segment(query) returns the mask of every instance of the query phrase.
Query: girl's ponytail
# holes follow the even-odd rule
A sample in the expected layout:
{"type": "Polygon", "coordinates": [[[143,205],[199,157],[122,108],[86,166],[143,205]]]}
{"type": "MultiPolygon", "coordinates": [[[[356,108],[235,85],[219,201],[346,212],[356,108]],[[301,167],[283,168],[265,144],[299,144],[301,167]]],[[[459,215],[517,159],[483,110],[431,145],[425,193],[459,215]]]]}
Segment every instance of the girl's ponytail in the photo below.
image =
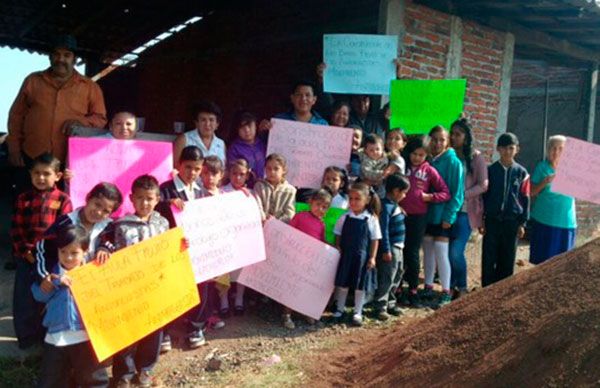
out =
{"type": "Polygon", "coordinates": [[[367,206],[367,209],[373,214],[378,217],[380,217],[379,216],[381,212],[381,202],[378,195],[377,194],[373,188],[373,187],[369,186],[369,190],[370,200],[367,206]]]}

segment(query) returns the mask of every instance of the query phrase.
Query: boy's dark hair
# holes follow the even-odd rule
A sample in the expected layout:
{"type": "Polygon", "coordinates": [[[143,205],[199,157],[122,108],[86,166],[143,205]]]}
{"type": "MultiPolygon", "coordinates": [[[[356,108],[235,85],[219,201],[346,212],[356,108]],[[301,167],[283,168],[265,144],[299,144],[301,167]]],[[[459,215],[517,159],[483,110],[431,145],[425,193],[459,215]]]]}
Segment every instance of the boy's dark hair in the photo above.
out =
{"type": "Polygon", "coordinates": [[[519,141],[517,136],[514,133],[508,132],[501,134],[497,141],[497,147],[505,147],[513,145],[519,145],[519,141]]]}
{"type": "Polygon", "coordinates": [[[310,201],[324,201],[330,203],[331,203],[332,199],[332,196],[329,190],[324,189],[320,189],[312,193],[310,197],[310,201]]]}
{"type": "Polygon", "coordinates": [[[198,146],[186,146],[182,151],[179,159],[179,163],[181,163],[185,161],[201,161],[204,159],[203,154],[200,148],[196,147],[198,146]]]}
{"type": "Polygon", "coordinates": [[[160,192],[160,188],[158,180],[154,177],[150,175],[146,174],[138,177],[134,180],[132,184],[131,191],[133,194],[137,189],[148,190],[154,190],[158,195],[160,192]]]}
{"type": "Polygon", "coordinates": [[[77,243],[81,246],[82,250],[87,251],[89,247],[90,243],[90,237],[88,232],[82,227],[71,224],[62,227],[57,230],[55,239],[56,247],[60,249],[69,245],[73,243],[77,243]]]}
{"type": "Polygon", "coordinates": [[[296,92],[299,87],[306,86],[311,88],[313,95],[316,95],[316,87],[314,83],[310,81],[305,79],[301,79],[296,81],[293,86],[292,93],[292,94],[296,93],[296,92]]]}
{"type": "Polygon", "coordinates": [[[391,192],[395,189],[399,189],[402,191],[408,190],[410,187],[410,183],[408,179],[404,175],[397,173],[389,175],[386,179],[385,187],[387,194],[391,192]]]}
{"type": "Polygon", "coordinates": [[[381,144],[383,147],[384,143],[383,138],[378,135],[374,134],[370,134],[366,136],[363,142],[363,143],[365,147],[369,144],[381,144]]]}
{"type": "Polygon", "coordinates": [[[211,101],[198,101],[193,107],[192,113],[193,117],[192,117],[194,121],[197,121],[199,113],[205,113],[214,114],[216,117],[218,122],[220,123],[222,118],[222,111],[220,107],[215,103],[211,101]]]}
{"type": "Polygon", "coordinates": [[[61,164],[60,160],[48,152],[46,152],[34,158],[31,164],[31,170],[38,165],[42,165],[51,167],[56,173],[60,172],[61,164]]]}
{"type": "Polygon", "coordinates": [[[217,156],[211,155],[213,156],[209,156],[204,159],[203,170],[205,169],[211,173],[214,174],[220,173],[224,173],[224,166],[222,161],[217,156]]]}
{"type": "Polygon", "coordinates": [[[103,198],[114,202],[115,204],[113,211],[116,211],[121,205],[123,201],[123,197],[120,191],[117,186],[111,183],[105,182],[101,182],[94,186],[90,192],[86,196],[86,202],[93,198],[103,198]]]}

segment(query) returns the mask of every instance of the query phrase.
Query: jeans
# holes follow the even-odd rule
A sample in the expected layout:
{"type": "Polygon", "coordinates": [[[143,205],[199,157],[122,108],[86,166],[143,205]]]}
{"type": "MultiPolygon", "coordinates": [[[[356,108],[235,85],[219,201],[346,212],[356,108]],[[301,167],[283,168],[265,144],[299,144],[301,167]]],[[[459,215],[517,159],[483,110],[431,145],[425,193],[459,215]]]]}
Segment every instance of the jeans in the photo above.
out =
{"type": "Polygon", "coordinates": [[[468,215],[466,212],[458,212],[456,220],[452,227],[453,239],[450,240],[449,247],[449,256],[451,267],[451,280],[450,284],[451,288],[456,288],[463,290],[467,288],[467,264],[465,254],[466,246],[471,234],[471,228],[469,224],[468,215]]]}

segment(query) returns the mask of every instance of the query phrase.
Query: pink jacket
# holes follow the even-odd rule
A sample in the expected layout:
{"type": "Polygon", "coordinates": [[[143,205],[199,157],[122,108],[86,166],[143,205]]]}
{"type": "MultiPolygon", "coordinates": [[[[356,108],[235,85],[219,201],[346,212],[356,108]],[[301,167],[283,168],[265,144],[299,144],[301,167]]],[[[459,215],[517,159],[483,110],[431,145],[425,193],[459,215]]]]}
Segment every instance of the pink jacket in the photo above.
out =
{"type": "Polygon", "coordinates": [[[472,170],[471,174],[465,171],[466,175],[465,184],[465,198],[467,206],[467,211],[470,225],[472,229],[475,229],[483,226],[483,205],[482,194],[486,192],[488,188],[488,173],[487,164],[485,158],[481,152],[474,150],[471,166],[472,170]]]}
{"type": "Polygon", "coordinates": [[[421,215],[427,213],[428,203],[422,200],[422,193],[429,193],[433,194],[433,198],[431,202],[435,203],[440,202],[445,202],[450,199],[450,195],[448,187],[435,168],[430,165],[426,160],[422,165],[416,167],[412,166],[407,166],[406,170],[406,174],[409,180],[411,186],[405,198],[400,202],[400,206],[410,215],[421,215]]]}

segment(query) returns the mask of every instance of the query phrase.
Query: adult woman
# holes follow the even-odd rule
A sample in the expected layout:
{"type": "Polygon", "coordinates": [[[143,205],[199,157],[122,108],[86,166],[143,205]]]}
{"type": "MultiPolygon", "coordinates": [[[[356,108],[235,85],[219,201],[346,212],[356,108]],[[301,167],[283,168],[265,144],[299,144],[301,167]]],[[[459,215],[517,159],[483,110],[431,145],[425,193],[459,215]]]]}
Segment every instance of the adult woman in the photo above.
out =
{"type": "Polygon", "coordinates": [[[566,142],[566,137],[559,135],[549,137],[547,145],[547,159],[538,163],[531,178],[531,196],[536,197],[531,212],[532,232],[530,242],[530,263],[539,264],[554,256],[573,248],[576,235],[576,215],[574,198],[557,193],[552,191],[552,182],[554,178],[556,169],[566,142]]]}
{"type": "Polygon", "coordinates": [[[333,104],[331,118],[329,122],[330,125],[340,127],[347,127],[349,122],[350,112],[350,105],[347,101],[343,100],[338,100],[333,104]]]}
{"type": "Polygon", "coordinates": [[[451,286],[454,291],[455,298],[467,291],[467,264],[465,254],[465,249],[472,230],[483,227],[483,207],[482,194],[486,192],[488,187],[488,177],[486,161],[482,153],[473,148],[473,140],[471,128],[466,119],[462,118],[452,123],[450,135],[451,144],[462,163],[465,173],[465,200],[457,215],[452,232],[452,238],[449,245],[449,255],[451,266],[451,286]]]}

